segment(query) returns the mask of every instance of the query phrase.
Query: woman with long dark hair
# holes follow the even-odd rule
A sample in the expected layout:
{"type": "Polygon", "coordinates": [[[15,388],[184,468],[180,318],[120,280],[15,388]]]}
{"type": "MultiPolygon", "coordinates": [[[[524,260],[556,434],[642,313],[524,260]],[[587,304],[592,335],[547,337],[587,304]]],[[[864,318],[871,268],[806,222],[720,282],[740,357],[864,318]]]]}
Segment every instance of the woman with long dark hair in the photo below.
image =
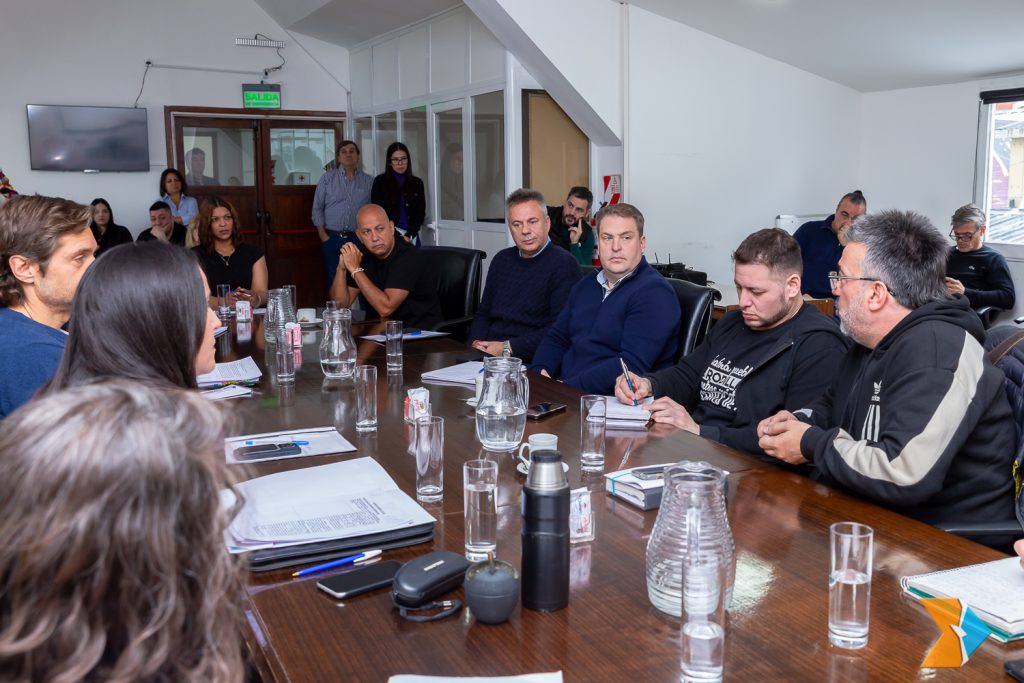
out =
{"type": "Polygon", "coordinates": [[[138,382],[120,380],[76,387],[35,399],[0,424],[0,578],[0,649],[4,681],[134,681],[242,683],[244,675],[241,598],[245,571],[240,557],[228,554],[222,534],[238,508],[224,509],[220,493],[236,476],[224,462],[225,412],[194,392],[148,387],[138,382]]]}
{"type": "Polygon", "coordinates": [[[197,388],[196,376],[214,370],[214,332],[221,323],[208,305],[209,289],[204,275],[193,255],[180,247],[157,241],[117,246],[94,263],[82,278],[73,301],[65,351],[55,375],[46,389],[48,393],[71,386],[118,377],[164,387],[197,388]]]}
{"type": "Polygon", "coordinates": [[[171,210],[174,222],[185,227],[198,215],[199,209],[196,199],[187,195],[188,187],[183,174],[173,168],[167,168],[162,172],[159,183],[160,195],[160,200],[168,204],[171,210]]]}
{"type": "Polygon", "coordinates": [[[115,223],[110,204],[103,198],[96,198],[91,202],[92,216],[90,227],[98,246],[95,256],[99,256],[106,251],[121,244],[134,242],[133,238],[129,230],[125,227],[115,223]]]}
{"type": "MultiPolygon", "coordinates": [[[[198,219],[198,246],[193,248],[205,273],[210,288],[215,292],[218,285],[230,285],[229,305],[240,299],[250,301],[254,308],[267,301],[268,285],[268,270],[265,257],[261,250],[254,246],[243,242],[237,212],[231,203],[218,196],[212,196],[204,200],[198,219]]],[[[209,301],[213,308],[217,307],[216,296],[209,301]]]]}
{"type": "Polygon", "coordinates": [[[389,218],[407,241],[419,244],[418,236],[425,217],[425,195],[423,181],[412,174],[410,153],[406,145],[400,142],[394,142],[386,149],[387,170],[375,178],[371,190],[371,202],[384,208],[389,218]]]}

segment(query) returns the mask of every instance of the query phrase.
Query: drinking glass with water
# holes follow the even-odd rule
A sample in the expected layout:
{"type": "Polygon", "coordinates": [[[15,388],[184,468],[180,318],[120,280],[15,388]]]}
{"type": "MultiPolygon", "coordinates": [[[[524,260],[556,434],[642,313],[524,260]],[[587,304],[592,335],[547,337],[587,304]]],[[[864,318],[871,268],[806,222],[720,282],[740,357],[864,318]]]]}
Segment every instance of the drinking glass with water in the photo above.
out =
{"type": "Polygon", "coordinates": [[[479,459],[464,462],[464,506],[465,528],[465,557],[471,561],[481,561],[487,558],[488,553],[496,550],[497,522],[497,511],[496,492],[499,464],[495,461],[479,459]]]}
{"type": "Polygon", "coordinates": [[[402,321],[392,320],[386,321],[385,330],[386,356],[387,369],[389,373],[398,372],[402,370],[403,366],[403,325],[402,321]]]}
{"type": "Polygon", "coordinates": [[[841,522],[830,525],[830,559],[828,628],[830,642],[836,646],[851,649],[858,649],[866,646],[868,638],[873,548],[873,530],[868,526],[853,522],[841,522]]]}

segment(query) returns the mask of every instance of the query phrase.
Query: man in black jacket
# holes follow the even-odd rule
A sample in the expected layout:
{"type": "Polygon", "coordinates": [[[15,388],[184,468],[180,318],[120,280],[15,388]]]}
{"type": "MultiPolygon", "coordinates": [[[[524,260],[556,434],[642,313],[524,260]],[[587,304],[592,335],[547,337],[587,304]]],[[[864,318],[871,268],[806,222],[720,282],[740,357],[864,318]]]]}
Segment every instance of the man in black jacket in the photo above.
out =
{"type": "Polygon", "coordinates": [[[944,284],[946,250],[945,239],[926,218],[911,212],[888,211],[863,217],[851,226],[838,273],[831,277],[842,329],[857,342],[843,359],[827,392],[801,410],[776,414],[759,424],[760,444],[767,453],[793,465],[811,461],[821,478],[866,496],[907,515],[932,524],[948,521],[973,522],[1013,519],[1014,513],[1011,465],[1014,456],[1016,432],[1003,385],[1003,373],[984,360],[982,325],[963,297],[951,299],[944,284]]]}
{"type": "Polygon", "coordinates": [[[831,373],[850,345],[834,321],[801,299],[802,260],[799,245],[789,233],[779,229],[763,229],[748,236],[733,254],[740,309],[729,313],[716,323],[703,343],[673,367],[641,377],[630,375],[635,393],[622,376],[616,383],[616,395],[623,404],[651,396],[659,397],[647,406],[655,420],[766,458],[758,445],[757,423],[778,410],[800,408],[819,396],[829,384],[831,373]]]}

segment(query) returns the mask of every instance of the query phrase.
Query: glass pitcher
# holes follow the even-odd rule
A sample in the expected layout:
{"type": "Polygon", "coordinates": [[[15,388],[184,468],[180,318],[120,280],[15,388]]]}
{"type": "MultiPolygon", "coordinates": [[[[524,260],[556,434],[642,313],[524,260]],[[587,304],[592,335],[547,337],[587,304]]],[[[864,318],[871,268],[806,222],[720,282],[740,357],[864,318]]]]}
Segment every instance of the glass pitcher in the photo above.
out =
{"type": "Polygon", "coordinates": [[[320,365],[325,376],[332,379],[352,377],[356,359],[356,348],[351,331],[351,312],[348,308],[336,310],[326,310],[324,314],[324,330],[319,349],[320,365]]]}
{"type": "Polygon", "coordinates": [[[483,378],[481,393],[476,410],[476,430],[478,439],[485,449],[492,451],[509,451],[519,447],[525,428],[528,399],[528,381],[519,358],[492,357],[484,359],[483,378]]]}
{"type": "Polygon", "coordinates": [[[663,498],[646,550],[646,568],[648,595],[653,605],[660,610],[674,616],[680,616],[682,609],[683,568],[691,552],[690,540],[691,530],[700,530],[697,539],[701,555],[715,554],[722,572],[725,590],[724,605],[729,605],[735,576],[735,548],[727,517],[724,489],[727,472],[705,462],[684,461],[666,468],[663,498]]]}

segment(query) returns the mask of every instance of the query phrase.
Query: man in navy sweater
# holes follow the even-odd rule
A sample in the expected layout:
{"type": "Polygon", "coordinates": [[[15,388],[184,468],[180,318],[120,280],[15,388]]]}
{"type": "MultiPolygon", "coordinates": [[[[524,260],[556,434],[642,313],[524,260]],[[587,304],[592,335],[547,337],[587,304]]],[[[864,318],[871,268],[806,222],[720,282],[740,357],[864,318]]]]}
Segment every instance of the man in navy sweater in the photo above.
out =
{"type": "Polygon", "coordinates": [[[549,237],[550,223],[543,196],[538,191],[522,188],[510,194],[506,201],[508,226],[515,245],[497,253],[490,266],[483,295],[470,331],[473,346],[491,355],[513,355],[529,363],[546,332],[562,310],[573,286],[580,278],[576,260],[566,251],[555,246],[549,237]]]}
{"type": "Polygon", "coordinates": [[[837,206],[835,213],[820,221],[811,221],[802,225],[793,235],[800,246],[803,263],[802,291],[815,298],[832,298],[832,292],[828,277],[829,272],[837,270],[845,241],[844,235],[854,220],[866,212],[866,199],[859,189],[844,195],[837,206]]]}
{"type": "Polygon", "coordinates": [[[537,350],[531,368],[586,392],[610,394],[621,371],[620,359],[624,360],[631,371],[641,374],[671,365],[677,352],[680,309],[677,297],[669,284],[645,260],[644,218],[639,210],[628,204],[606,205],[597,215],[598,248],[602,267],[596,274],[586,276],[575,285],[565,307],[537,350]]]}
{"type": "Polygon", "coordinates": [[[1005,258],[998,252],[982,243],[986,228],[986,220],[983,212],[971,203],[960,208],[952,215],[950,236],[956,243],[947,256],[945,285],[951,294],[965,296],[974,310],[989,306],[1003,310],[1012,309],[1015,301],[1015,289],[1005,258]]]}
{"type": "Polygon", "coordinates": [[[0,356],[0,420],[30,398],[54,374],[63,353],[66,335],[60,328],[68,322],[72,300],[79,281],[93,260],[97,245],[89,227],[91,208],[65,199],[36,196],[18,196],[0,206],[0,346],[4,351],[0,356]]]}

